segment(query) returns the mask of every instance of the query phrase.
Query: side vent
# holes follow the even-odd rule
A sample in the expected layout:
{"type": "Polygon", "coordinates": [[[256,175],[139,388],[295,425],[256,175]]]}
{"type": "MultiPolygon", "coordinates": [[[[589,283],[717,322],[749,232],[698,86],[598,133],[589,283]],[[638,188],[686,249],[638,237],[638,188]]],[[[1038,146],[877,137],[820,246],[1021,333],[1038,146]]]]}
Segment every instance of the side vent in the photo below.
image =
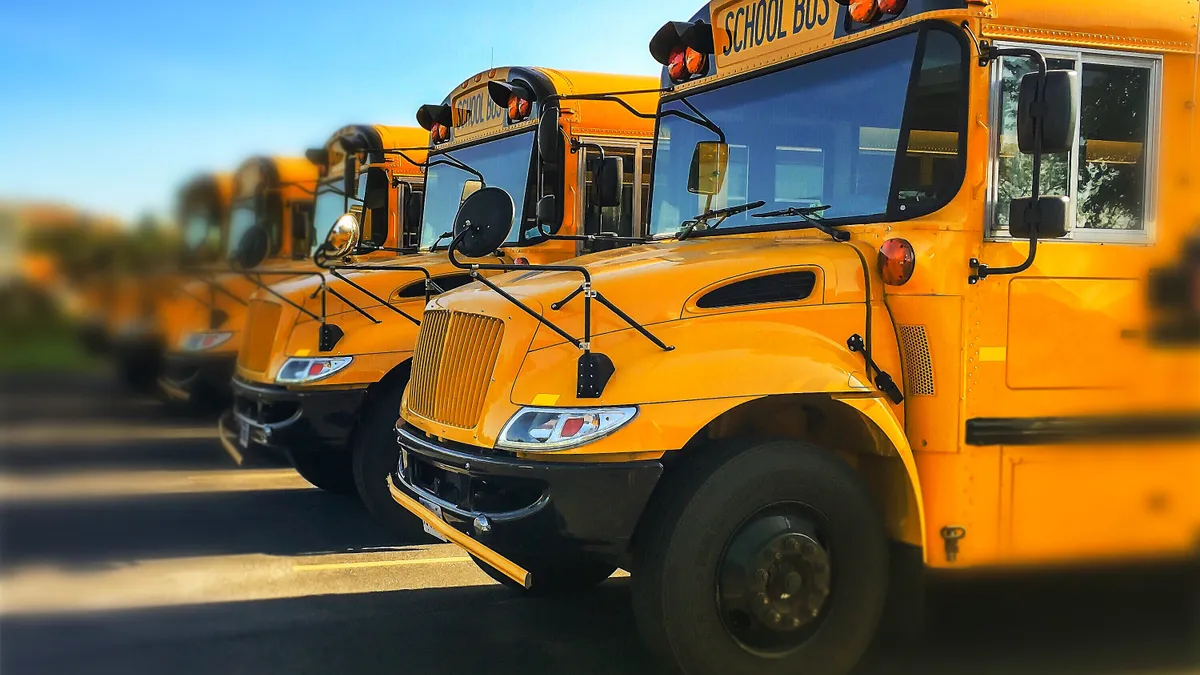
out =
{"type": "Polygon", "coordinates": [[[697,307],[706,309],[796,301],[809,297],[813,290],[816,281],[814,272],[800,271],[773,274],[735,282],[716,289],[702,296],[697,302],[697,307]]]}
{"type": "MultiPolygon", "coordinates": [[[[434,283],[444,291],[450,291],[473,282],[475,280],[468,274],[459,274],[433,278],[434,283]]],[[[425,292],[425,283],[423,279],[400,289],[393,294],[393,299],[410,299],[423,297],[425,292]]]]}
{"type": "Polygon", "coordinates": [[[903,360],[906,389],[908,396],[935,396],[935,389],[931,357],[925,327],[921,325],[899,325],[897,328],[903,360]]]}

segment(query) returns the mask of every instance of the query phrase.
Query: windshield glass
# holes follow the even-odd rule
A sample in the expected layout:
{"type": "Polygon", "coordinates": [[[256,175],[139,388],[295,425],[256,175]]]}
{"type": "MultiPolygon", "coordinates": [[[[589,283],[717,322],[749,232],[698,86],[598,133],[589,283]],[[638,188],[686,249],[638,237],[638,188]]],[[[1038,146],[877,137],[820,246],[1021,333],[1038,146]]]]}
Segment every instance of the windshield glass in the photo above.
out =
{"type": "Polygon", "coordinates": [[[708,197],[688,191],[692,154],[698,142],[719,140],[718,134],[695,121],[672,115],[669,111],[700,118],[680,99],[663,104],[655,151],[651,233],[676,233],[683,221],[708,210],[762,201],[765,205],[723,221],[717,233],[798,220],[794,215],[754,219],[753,212],[766,213],[794,207],[830,206],[823,214],[826,219],[848,223],[910,218],[938,208],[956,193],[962,176],[961,128],[965,121],[964,47],[949,31],[928,30],[923,54],[918,54],[919,34],[913,33],[687,97],[688,102],[724,132],[729,145],[728,166],[720,193],[708,197]],[[921,63],[911,98],[908,91],[915,57],[921,63]]]}
{"type": "MultiPolygon", "coordinates": [[[[480,172],[489,186],[502,188],[511,196],[516,207],[513,226],[506,243],[513,243],[520,238],[516,226],[522,216],[528,186],[533,147],[533,133],[529,132],[450,151],[450,155],[480,172]]],[[[478,180],[475,176],[457,167],[445,164],[438,164],[427,169],[424,213],[421,231],[421,249],[429,249],[440,235],[452,229],[455,216],[462,201],[468,181],[478,180]]],[[[433,154],[428,159],[435,162],[441,155],[433,154]]],[[[447,246],[450,242],[444,239],[440,245],[447,246]]]]}
{"type": "Polygon", "coordinates": [[[231,257],[235,254],[239,243],[246,232],[255,224],[256,216],[253,198],[248,198],[235,203],[231,212],[230,233],[227,249],[227,254],[231,257]]]}
{"type": "MultiPolygon", "coordinates": [[[[313,225],[314,230],[310,255],[315,255],[316,251],[325,243],[328,233],[338,218],[348,211],[348,206],[359,203],[357,196],[351,196],[348,204],[342,192],[343,178],[337,177],[321,183],[316,194],[313,225]]],[[[360,183],[359,189],[361,193],[362,187],[360,183]]]]}
{"type": "Polygon", "coordinates": [[[219,245],[220,233],[219,221],[211,217],[212,213],[208,209],[196,208],[186,214],[183,230],[183,241],[187,250],[195,252],[205,250],[211,252],[216,251],[219,245]]]}

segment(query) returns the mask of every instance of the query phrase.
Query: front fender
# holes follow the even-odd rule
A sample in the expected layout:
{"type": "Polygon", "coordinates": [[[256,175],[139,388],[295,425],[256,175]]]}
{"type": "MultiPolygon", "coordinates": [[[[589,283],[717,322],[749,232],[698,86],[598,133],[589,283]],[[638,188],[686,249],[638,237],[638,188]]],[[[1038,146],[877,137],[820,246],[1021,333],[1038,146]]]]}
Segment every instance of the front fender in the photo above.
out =
{"type": "Polygon", "coordinates": [[[839,394],[873,392],[861,355],[850,352],[844,342],[850,335],[862,332],[862,305],[856,303],[738,312],[677,320],[653,325],[648,329],[674,349],[663,352],[631,328],[593,338],[593,350],[610,355],[616,369],[600,399],[579,399],[576,395],[576,364],[581,352],[568,343],[529,352],[512,387],[511,402],[516,405],[641,405],[689,400],[754,398],[776,394],[807,393],[839,394]]]}

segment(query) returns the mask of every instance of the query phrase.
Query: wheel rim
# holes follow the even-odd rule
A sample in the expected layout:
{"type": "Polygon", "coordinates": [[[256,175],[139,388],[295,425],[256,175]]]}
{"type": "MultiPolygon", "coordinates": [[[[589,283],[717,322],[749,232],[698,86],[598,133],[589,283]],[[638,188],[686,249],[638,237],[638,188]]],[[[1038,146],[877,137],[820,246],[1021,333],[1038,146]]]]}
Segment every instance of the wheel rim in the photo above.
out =
{"type": "Polygon", "coordinates": [[[831,558],[827,543],[807,508],[799,504],[777,504],[760,511],[745,521],[727,542],[718,567],[717,590],[717,609],[726,630],[737,643],[751,652],[776,655],[796,650],[816,632],[824,618],[831,593],[831,558]]]}

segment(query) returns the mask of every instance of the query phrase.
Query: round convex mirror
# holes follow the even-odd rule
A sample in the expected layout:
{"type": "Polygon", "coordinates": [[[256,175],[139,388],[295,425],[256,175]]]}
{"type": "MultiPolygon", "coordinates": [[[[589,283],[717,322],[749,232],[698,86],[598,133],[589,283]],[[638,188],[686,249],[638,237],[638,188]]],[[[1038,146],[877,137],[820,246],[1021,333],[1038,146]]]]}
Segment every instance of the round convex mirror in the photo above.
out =
{"type": "Polygon", "coordinates": [[[511,229],[515,211],[515,207],[511,197],[505,190],[497,187],[483,187],[473,193],[462,203],[455,219],[454,230],[456,237],[456,250],[466,256],[476,258],[488,256],[501,247],[507,238],[511,229]]]}
{"type": "Polygon", "coordinates": [[[236,250],[235,261],[241,269],[251,269],[261,264],[267,257],[270,244],[268,231],[265,227],[256,224],[248,228],[240,239],[236,250]]]}
{"type": "Polygon", "coordinates": [[[337,219],[329,231],[325,243],[325,254],[331,258],[342,258],[350,254],[358,245],[361,234],[361,228],[357,216],[352,213],[345,213],[337,219]]]}

